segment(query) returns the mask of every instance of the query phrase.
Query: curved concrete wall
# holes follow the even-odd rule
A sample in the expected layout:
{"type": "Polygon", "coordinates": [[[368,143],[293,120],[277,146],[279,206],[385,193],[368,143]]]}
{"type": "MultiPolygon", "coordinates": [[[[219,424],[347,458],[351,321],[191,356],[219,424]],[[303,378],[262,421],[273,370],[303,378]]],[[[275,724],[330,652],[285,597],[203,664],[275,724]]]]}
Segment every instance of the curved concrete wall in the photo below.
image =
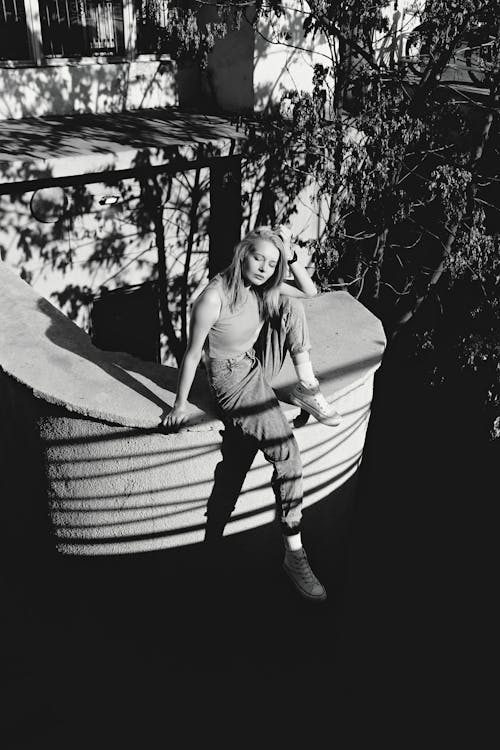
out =
{"type": "MultiPolygon", "coordinates": [[[[44,417],[40,425],[40,432],[45,448],[50,513],[58,550],[72,554],[112,554],[148,551],[200,542],[203,538],[206,500],[210,494],[215,466],[219,458],[220,435],[218,429],[167,435],[131,430],[69,416],[44,417]]],[[[363,384],[338,400],[338,407],[346,419],[338,428],[327,427],[312,420],[295,430],[304,463],[305,506],[316,503],[328,496],[356,471],[361,458],[370,408],[373,375],[363,384]]],[[[226,534],[241,532],[272,522],[274,518],[274,498],[269,484],[272,468],[259,453],[250,471],[226,534]]],[[[290,418],[298,410],[289,409],[290,418]]]]}
{"type": "MultiPolygon", "coordinates": [[[[14,489],[26,487],[32,504],[38,502],[49,517],[57,550],[74,555],[110,555],[151,551],[196,543],[203,540],[206,502],[210,493],[215,465],[220,460],[221,422],[216,418],[203,374],[194,384],[187,428],[176,434],[165,435],[158,431],[159,418],[174,398],[176,370],[121,354],[98,351],[84,333],[0,263],[0,314],[4,323],[0,330],[0,404],[3,422],[0,437],[2,453],[10,455],[1,478],[12,500],[5,506],[9,524],[22,537],[26,517],[23,493],[14,489]],[[10,444],[9,433],[18,435],[16,446],[10,444]]],[[[289,360],[273,385],[289,419],[293,422],[304,465],[305,506],[332,503],[336,491],[354,474],[361,460],[373,391],[373,378],[382,356],[385,340],[380,322],[347,293],[329,293],[306,302],[315,366],[326,396],[335,403],[345,420],[335,429],[311,420],[301,423],[297,408],[284,403],[295,376],[289,360]]],[[[238,533],[270,524],[275,515],[274,498],[270,488],[271,468],[259,454],[245,480],[243,491],[226,533],[238,533]]]]}

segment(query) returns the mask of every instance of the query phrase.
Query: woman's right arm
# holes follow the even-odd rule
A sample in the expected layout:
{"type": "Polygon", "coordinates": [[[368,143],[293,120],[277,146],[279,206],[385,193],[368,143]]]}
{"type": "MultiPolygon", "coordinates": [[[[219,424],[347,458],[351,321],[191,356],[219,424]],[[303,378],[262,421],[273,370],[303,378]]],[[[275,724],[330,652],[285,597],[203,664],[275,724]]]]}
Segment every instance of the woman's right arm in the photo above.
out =
{"type": "Polygon", "coordinates": [[[200,361],[204,343],[211,328],[217,320],[220,314],[221,300],[215,289],[209,288],[194,303],[191,314],[189,336],[186,351],[182,360],[179,372],[176,396],[173,408],[162,421],[162,425],[168,429],[178,429],[186,417],[188,396],[200,361]]]}

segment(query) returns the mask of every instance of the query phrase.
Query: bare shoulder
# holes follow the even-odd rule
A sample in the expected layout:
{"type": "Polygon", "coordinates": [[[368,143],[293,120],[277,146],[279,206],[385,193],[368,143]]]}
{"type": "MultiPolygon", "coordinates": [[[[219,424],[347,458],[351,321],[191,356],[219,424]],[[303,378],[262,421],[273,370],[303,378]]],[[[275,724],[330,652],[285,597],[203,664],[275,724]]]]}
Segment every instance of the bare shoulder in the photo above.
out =
{"type": "Polygon", "coordinates": [[[197,298],[193,306],[193,315],[207,317],[214,321],[219,317],[222,304],[222,299],[216,287],[212,285],[208,285],[197,298]]]}

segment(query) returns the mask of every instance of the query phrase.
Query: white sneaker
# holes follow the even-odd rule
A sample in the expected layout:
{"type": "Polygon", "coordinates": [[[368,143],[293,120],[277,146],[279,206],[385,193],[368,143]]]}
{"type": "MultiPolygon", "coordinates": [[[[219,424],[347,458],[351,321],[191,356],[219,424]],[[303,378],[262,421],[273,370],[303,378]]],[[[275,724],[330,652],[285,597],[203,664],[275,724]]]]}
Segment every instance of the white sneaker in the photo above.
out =
{"type": "Polygon", "coordinates": [[[324,601],[327,597],[326,591],[324,587],[315,576],[311,569],[304,548],[294,551],[287,550],[284,557],[283,568],[301,595],[310,600],[319,601],[324,601]]]}
{"type": "Polygon", "coordinates": [[[318,385],[309,387],[299,382],[298,382],[289,396],[289,400],[293,403],[309,413],[318,421],[326,425],[335,426],[339,425],[342,420],[341,416],[332,405],[327,402],[318,385]]]}

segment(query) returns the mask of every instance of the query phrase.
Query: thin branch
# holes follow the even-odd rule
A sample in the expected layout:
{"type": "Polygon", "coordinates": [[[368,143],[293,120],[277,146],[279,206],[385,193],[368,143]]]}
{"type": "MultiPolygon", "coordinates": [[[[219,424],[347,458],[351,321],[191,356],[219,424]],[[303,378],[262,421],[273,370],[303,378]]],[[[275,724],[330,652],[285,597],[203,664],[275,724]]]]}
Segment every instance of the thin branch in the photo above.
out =
{"type": "Polygon", "coordinates": [[[393,292],[399,296],[403,296],[407,295],[411,293],[411,285],[406,286],[404,291],[400,291],[396,289],[389,283],[385,281],[381,281],[381,284],[385,286],[390,288],[393,292]]]}
{"type": "Polygon", "coordinates": [[[495,210],[496,211],[500,212],[500,207],[497,206],[477,197],[476,198],[475,196],[474,201],[485,205],[495,210]]]}
{"type": "Polygon", "coordinates": [[[283,41],[278,41],[270,39],[263,34],[260,30],[256,28],[255,30],[260,37],[265,41],[270,44],[283,46],[288,47],[292,49],[317,55],[323,57],[327,59],[331,62],[331,57],[321,52],[319,52],[313,49],[308,49],[304,47],[296,45],[283,41]]]}

